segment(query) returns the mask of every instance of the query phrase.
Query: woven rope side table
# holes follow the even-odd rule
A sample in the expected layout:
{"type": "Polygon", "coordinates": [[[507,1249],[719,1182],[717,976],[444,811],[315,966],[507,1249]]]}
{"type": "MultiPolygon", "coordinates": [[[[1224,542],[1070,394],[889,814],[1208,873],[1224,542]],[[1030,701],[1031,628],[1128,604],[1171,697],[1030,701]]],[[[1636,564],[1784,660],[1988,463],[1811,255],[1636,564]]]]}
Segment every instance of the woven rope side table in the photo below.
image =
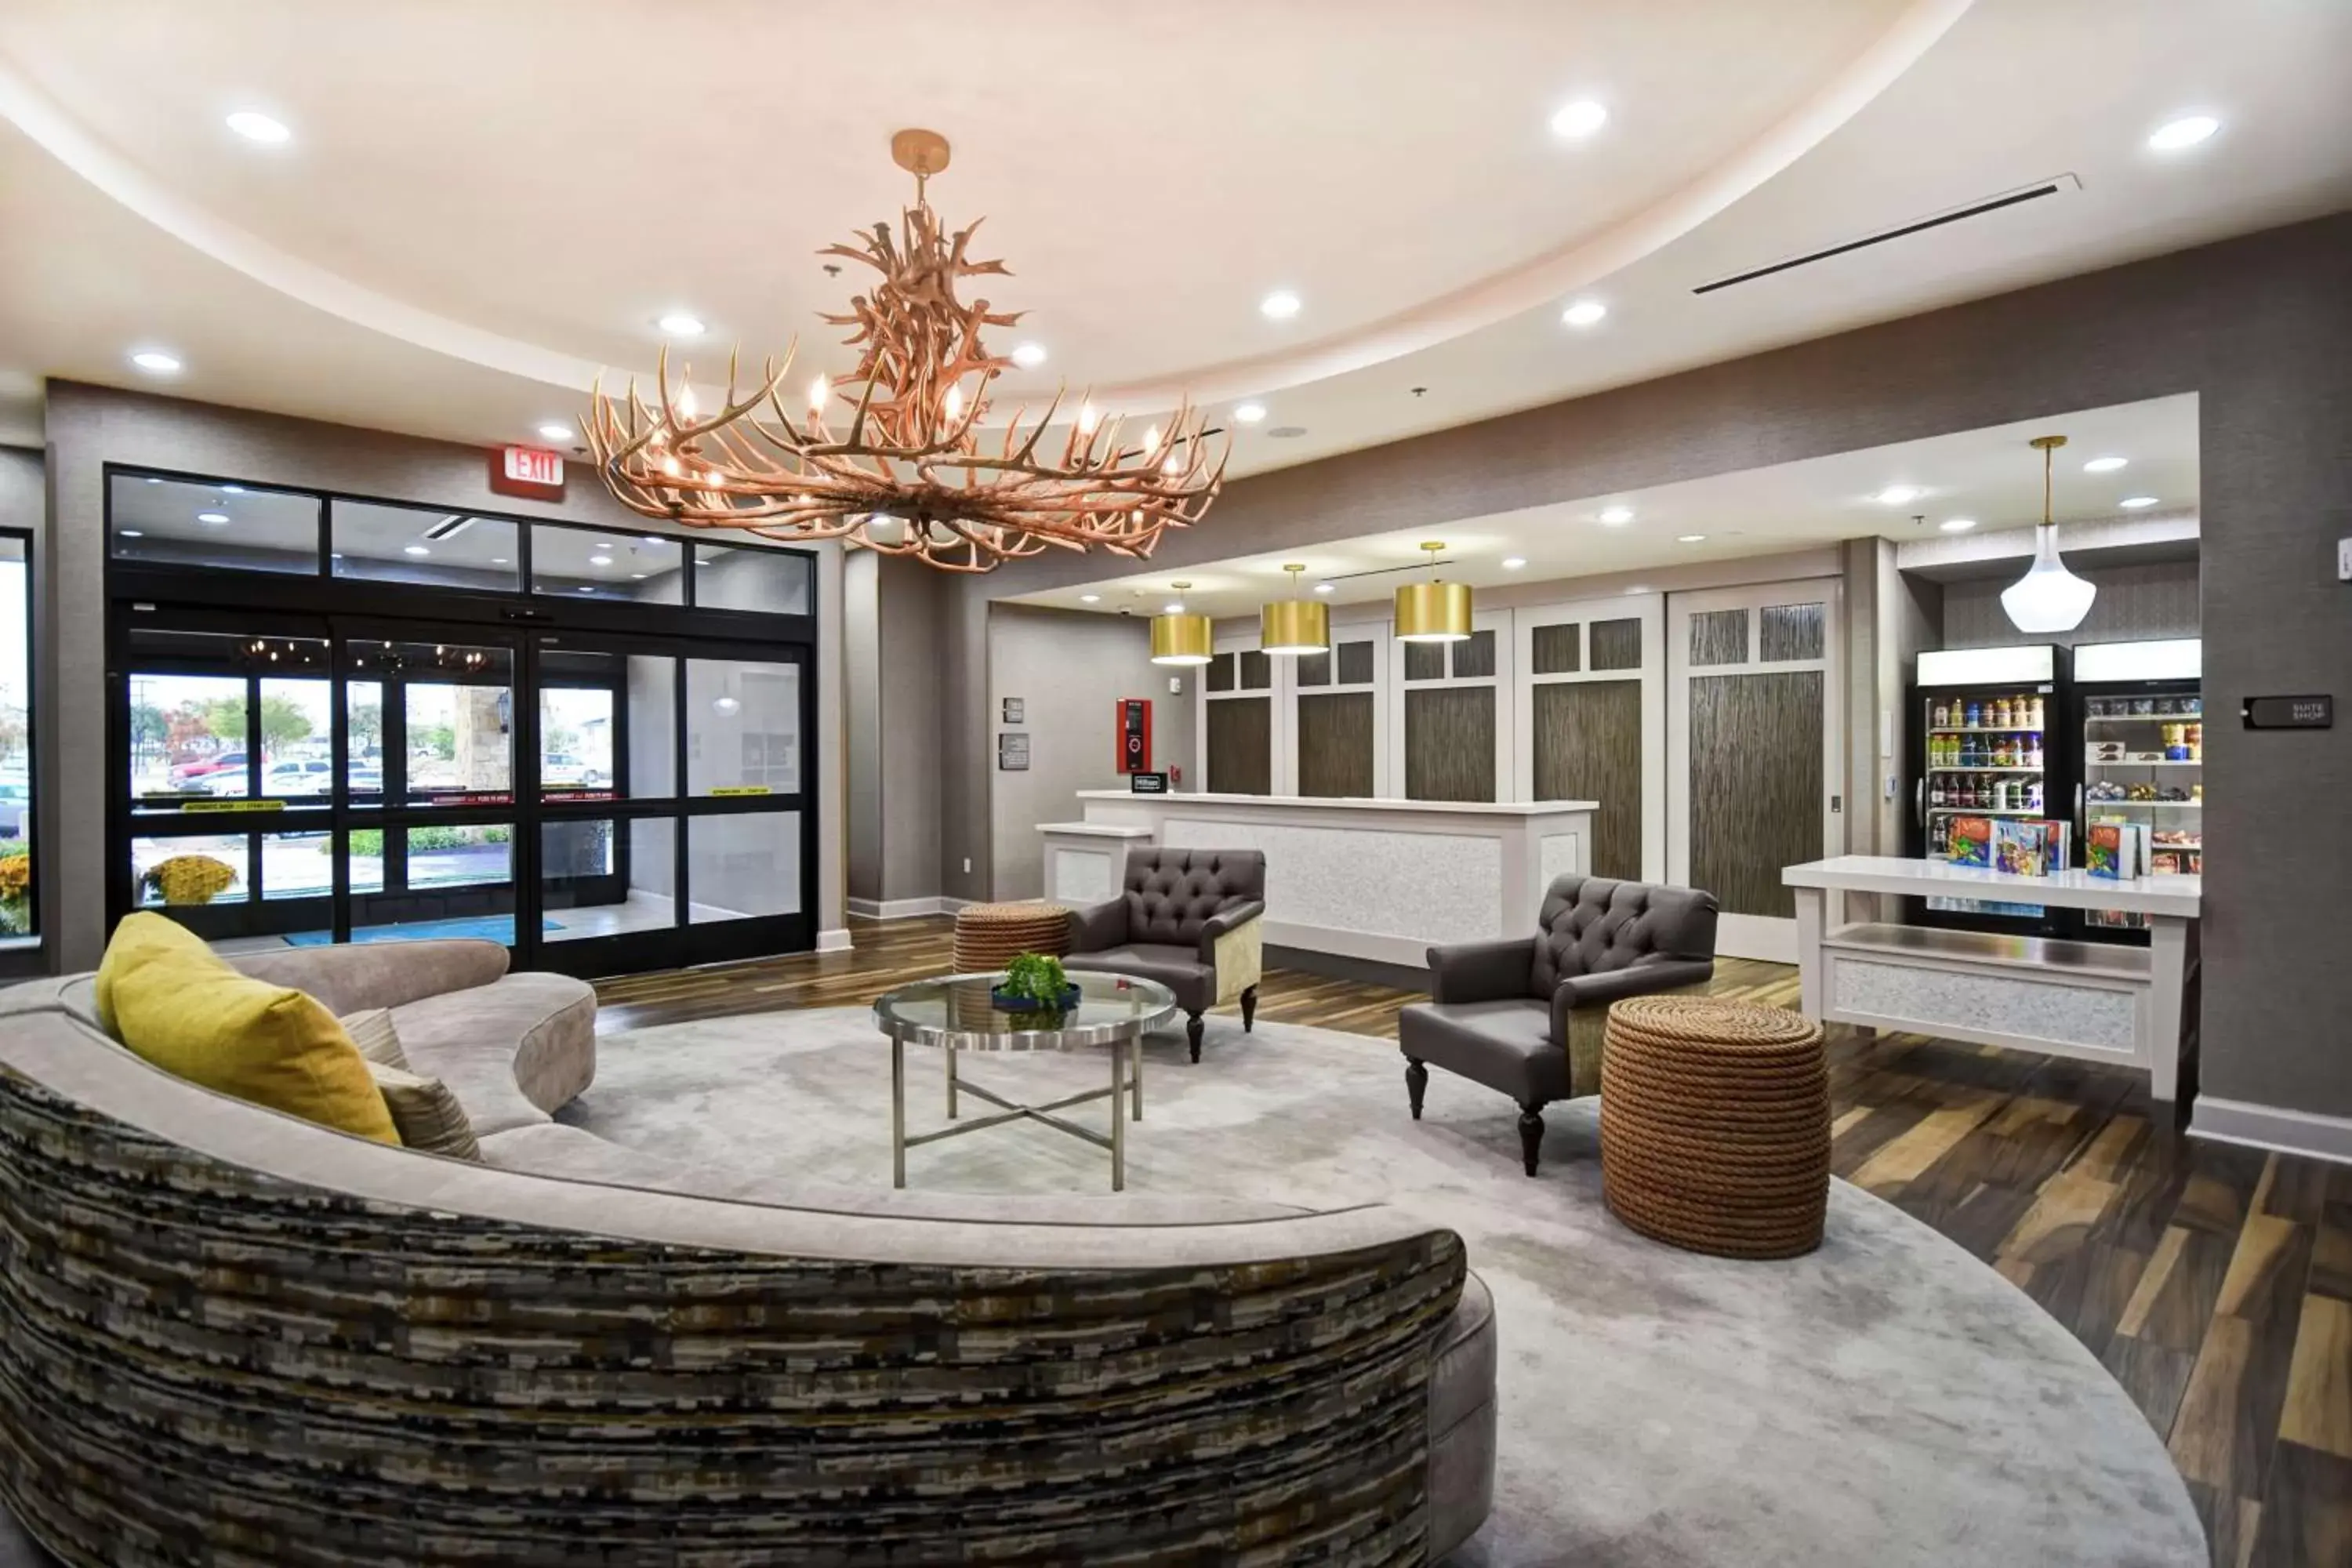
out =
{"type": "Polygon", "coordinates": [[[1601,1161],[1604,1200],[1612,1213],[1634,1231],[1687,1250],[1734,1258],[1775,1258],[1799,1256],[1820,1246],[1826,1211],[1831,1142],[1826,1065],[1820,1026],[1792,1012],[1749,1004],[1685,996],[1649,996],[1618,1001],[1608,1010],[1601,1069],[1601,1161]]]}
{"type": "Polygon", "coordinates": [[[956,911],[954,936],[954,970],[958,974],[990,973],[1003,971],[1013,957],[1027,952],[1059,957],[1066,952],[1068,910],[1060,905],[1041,902],[971,904],[956,911]]]}

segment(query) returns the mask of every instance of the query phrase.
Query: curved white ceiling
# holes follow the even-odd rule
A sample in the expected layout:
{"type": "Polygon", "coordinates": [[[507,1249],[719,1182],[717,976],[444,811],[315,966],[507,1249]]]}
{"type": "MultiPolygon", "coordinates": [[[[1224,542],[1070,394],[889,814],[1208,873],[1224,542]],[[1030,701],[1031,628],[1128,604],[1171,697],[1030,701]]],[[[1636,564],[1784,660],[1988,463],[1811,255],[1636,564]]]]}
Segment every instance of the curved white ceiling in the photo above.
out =
{"type": "Polygon", "coordinates": [[[861,6],[812,20],[774,6],[509,0],[423,25],[289,0],[107,5],[27,0],[0,22],[0,113],[110,198],[215,259],[305,304],[433,352],[557,386],[585,387],[601,364],[646,364],[662,311],[688,307],[755,359],[803,332],[818,364],[840,363],[815,312],[837,309],[856,279],[825,275],[814,252],[896,210],[908,187],[884,151],[892,128],[927,122],[956,142],[956,162],[931,194],[950,223],[989,215],[977,252],[1007,257],[1016,275],[989,289],[1000,307],[1035,309],[1020,331],[1057,352],[1003,404],[1066,376],[1134,408],[1265,393],[1384,363],[1559,300],[1678,238],[1790,164],[1896,80],[1968,9],[1970,0],[1685,0],[1668,19],[1644,0],[1536,1],[1441,9],[1412,0],[1282,7],[1215,0],[1154,14],[1032,0],[929,13],[861,6]],[[221,126],[235,108],[260,108],[297,128],[286,147],[253,147],[221,126]],[[1609,124],[1582,142],[1550,136],[1549,111],[1582,96],[1609,105],[1609,124]],[[1265,321],[1255,301],[1276,286],[1297,290],[1307,308],[1286,325],[1265,321]]]}

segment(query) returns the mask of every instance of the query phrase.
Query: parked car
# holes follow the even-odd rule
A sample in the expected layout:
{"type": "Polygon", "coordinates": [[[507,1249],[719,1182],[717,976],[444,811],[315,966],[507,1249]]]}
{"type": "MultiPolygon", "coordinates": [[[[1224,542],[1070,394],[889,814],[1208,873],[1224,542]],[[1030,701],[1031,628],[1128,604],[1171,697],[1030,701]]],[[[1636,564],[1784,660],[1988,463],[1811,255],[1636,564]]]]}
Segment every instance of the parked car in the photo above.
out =
{"type": "Polygon", "coordinates": [[[26,816],[30,808],[30,789],[28,781],[22,775],[0,777],[0,839],[14,839],[25,837],[27,831],[26,816]]]}
{"type": "Polygon", "coordinates": [[[204,787],[203,781],[224,771],[244,772],[247,763],[247,752],[241,750],[215,752],[213,756],[173,765],[167,774],[170,784],[175,788],[204,787]]]}
{"type": "Polygon", "coordinates": [[[280,761],[266,765],[262,777],[262,795],[266,797],[328,795],[331,790],[331,763],[322,759],[280,761]]]}
{"type": "Polygon", "coordinates": [[[598,786],[610,781],[605,769],[597,764],[584,762],[571,753],[548,753],[541,757],[540,774],[541,785],[568,785],[598,786]]]}

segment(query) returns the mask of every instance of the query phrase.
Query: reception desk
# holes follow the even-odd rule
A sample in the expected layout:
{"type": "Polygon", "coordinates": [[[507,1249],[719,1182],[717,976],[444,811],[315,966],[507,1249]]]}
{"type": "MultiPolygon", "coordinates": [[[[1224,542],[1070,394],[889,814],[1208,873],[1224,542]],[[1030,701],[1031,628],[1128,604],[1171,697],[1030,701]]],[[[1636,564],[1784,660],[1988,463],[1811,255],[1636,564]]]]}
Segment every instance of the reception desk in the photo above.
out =
{"type": "Polygon", "coordinates": [[[1795,891],[1803,1012],[1821,1019],[2107,1062],[2147,1072],[2153,1100],[2168,1102],[2177,1097],[2187,994],[2201,898],[2200,879],[2189,875],[2101,879],[2077,869],[2033,879],[1934,860],[1847,855],[1785,868],[1782,880],[1795,891]],[[1845,893],[1977,899],[2065,909],[2122,911],[2147,917],[2151,939],[2147,948],[1871,922],[1845,923],[1839,916],[1845,893]]]}
{"type": "Polygon", "coordinates": [[[1106,790],[1079,792],[1083,821],[1044,825],[1046,898],[1076,906],[1096,901],[1120,885],[1115,869],[1135,845],[1261,850],[1268,858],[1265,941],[1290,963],[1312,968],[1315,954],[1416,972],[1424,969],[1427,946],[1533,932],[1544,889],[1555,876],[1589,869],[1595,803],[1584,801],[1493,804],[1194,794],[1145,795],[1106,790]]]}

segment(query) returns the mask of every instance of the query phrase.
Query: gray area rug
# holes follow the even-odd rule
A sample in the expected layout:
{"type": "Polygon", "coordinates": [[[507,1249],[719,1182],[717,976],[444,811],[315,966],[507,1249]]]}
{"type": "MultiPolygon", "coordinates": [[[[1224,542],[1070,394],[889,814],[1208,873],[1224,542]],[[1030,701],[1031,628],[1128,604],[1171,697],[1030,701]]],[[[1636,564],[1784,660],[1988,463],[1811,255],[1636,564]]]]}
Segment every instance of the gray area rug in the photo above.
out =
{"type": "MultiPolygon", "coordinates": [[[[1613,1568],[1886,1568],[1898,1563],[2192,1568],[2208,1561],[2200,1524],[2164,1446],[2118,1385],[2063,1329],[2005,1280],[1919,1222],[1843,1182],[1832,1184],[1825,1246],[1795,1262],[1747,1263],[1689,1255],[1638,1237],[1608,1216],[1600,1195],[1596,1101],[1552,1109],[1538,1178],[1520,1173],[1515,1106],[1489,1090],[1433,1072],[1424,1121],[1411,1121],[1395,1046],[1359,1036],[1265,1023],[1251,1036],[1218,1018],[1197,1066],[1173,1032],[1149,1044],[1145,1121],[1129,1131],[1129,1192],[1211,1193],[1325,1207],[1382,1199],[1458,1231],[1496,1300],[1500,1342],[1500,1452],[1494,1516],[1454,1562],[1466,1568],[1591,1563],[1613,1568]]],[[[888,1184],[888,1050],[862,1009],[833,1008],[677,1025],[601,1037],[595,1085],[562,1119],[647,1154],[821,1184],[888,1184]]],[[[1047,1129],[1019,1123],[909,1152],[909,1187],[981,1192],[1107,1193],[1108,1155],[1047,1129]]],[[[1041,1100],[1107,1081],[1099,1057],[966,1057],[964,1073],[1013,1098],[1041,1100]]],[[[942,1063],[936,1053],[909,1049],[909,1131],[941,1124],[942,1063]]],[[[1099,1103],[1075,1113],[1099,1129],[1108,1114],[1099,1103]]]]}

